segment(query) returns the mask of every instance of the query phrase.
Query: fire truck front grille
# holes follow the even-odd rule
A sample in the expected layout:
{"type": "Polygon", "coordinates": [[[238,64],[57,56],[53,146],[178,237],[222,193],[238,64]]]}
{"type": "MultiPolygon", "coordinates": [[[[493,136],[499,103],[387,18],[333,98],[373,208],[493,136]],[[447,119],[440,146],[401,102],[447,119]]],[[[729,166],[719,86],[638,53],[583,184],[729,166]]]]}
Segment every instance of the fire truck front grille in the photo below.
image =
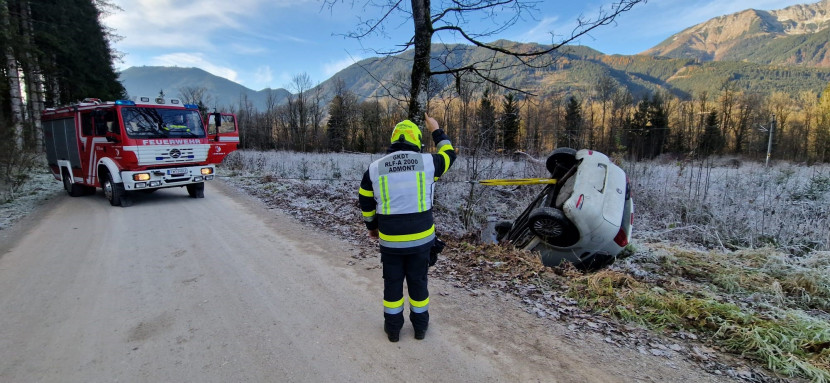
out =
{"type": "Polygon", "coordinates": [[[168,164],[180,163],[201,162],[206,160],[209,147],[209,145],[200,145],[176,146],[159,145],[157,146],[144,146],[138,147],[137,154],[139,165],[168,164]]]}

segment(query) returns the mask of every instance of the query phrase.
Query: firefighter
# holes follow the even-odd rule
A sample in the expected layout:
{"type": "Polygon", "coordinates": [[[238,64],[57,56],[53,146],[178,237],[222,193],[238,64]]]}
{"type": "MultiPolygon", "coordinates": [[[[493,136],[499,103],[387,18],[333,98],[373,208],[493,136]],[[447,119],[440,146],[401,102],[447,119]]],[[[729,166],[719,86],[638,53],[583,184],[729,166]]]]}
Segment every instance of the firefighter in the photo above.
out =
{"type": "Polygon", "coordinates": [[[418,126],[409,120],[405,120],[396,125],[393,131],[387,155],[370,164],[362,179],[359,191],[359,202],[365,223],[371,237],[379,240],[384,283],[383,301],[384,311],[384,330],[391,342],[397,342],[404,323],[404,307],[403,284],[405,279],[409,296],[410,316],[416,339],[424,339],[429,321],[429,295],[427,285],[427,274],[430,258],[430,251],[435,239],[435,230],[432,212],[434,182],[449,169],[457,156],[447,135],[440,129],[436,120],[425,114],[426,125],[430,132],[437,149],[438,154],[422,154],[421,132],[418,126]]]}

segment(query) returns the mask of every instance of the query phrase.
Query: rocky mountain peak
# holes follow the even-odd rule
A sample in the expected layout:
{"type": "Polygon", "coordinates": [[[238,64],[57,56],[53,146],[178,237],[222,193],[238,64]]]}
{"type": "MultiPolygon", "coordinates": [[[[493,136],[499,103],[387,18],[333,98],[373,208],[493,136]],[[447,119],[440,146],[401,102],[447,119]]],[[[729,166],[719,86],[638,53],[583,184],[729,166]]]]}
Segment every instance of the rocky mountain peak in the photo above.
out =
{"type": "MultiPolygon", "coordinates": [[[[663,56],[679,58],[694,58],[704,61],[735,60],[756,61],[767,64],[772,63],[813,62],[819,66],[824,58],[799,57],[796,61],[793,57],[769,58],[762,60],[754,60],[749,52],[743,53],[750,40],[758,48],[758,44],[771,43],[776,40],[814,35],[827,30],[830,25],[830,0],[823,0],[816,3],[795,5],[779,10],[768,11],[751,9],[714,18],[686,29],[670,37],[656,46],[641,54],[653,56],[663,56]]],[[[786,53],[804,55],[796,47],[795,51],[786,53]]],[[[805,39],[800,39],[793,44],[803,43],[805,39]]]]}

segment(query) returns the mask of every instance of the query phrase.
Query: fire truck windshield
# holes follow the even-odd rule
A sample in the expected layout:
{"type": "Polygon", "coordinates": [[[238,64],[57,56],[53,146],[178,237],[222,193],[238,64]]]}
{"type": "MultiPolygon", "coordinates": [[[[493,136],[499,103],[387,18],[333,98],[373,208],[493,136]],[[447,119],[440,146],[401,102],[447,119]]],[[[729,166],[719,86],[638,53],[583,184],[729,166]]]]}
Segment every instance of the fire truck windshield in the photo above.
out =
{"type": "Polygon", "coordinates": [[[130,138],[159,138],[182,137],[203,138],[205,134],[200,116],[197,110],[139,107],[122,107],[121,112],[125,129],[130,138]]]}

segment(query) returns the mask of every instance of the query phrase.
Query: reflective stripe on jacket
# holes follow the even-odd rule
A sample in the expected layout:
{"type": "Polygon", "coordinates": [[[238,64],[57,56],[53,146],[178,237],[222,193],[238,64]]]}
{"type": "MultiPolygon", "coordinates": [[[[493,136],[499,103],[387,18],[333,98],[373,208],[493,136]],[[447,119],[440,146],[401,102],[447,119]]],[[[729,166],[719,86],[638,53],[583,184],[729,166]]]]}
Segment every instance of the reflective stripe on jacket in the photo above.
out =
{"type": "Polygon", "coordinates": [[[409,151],[397,151],[381,158],[370,165],[368,171],[372,186],[372,193],[376,203],[380,243],[382,247],[399,249],[416,247],[432,242],[435,236],[432,215],[433,189],[436,171],[432,155],[409,151]]]}

